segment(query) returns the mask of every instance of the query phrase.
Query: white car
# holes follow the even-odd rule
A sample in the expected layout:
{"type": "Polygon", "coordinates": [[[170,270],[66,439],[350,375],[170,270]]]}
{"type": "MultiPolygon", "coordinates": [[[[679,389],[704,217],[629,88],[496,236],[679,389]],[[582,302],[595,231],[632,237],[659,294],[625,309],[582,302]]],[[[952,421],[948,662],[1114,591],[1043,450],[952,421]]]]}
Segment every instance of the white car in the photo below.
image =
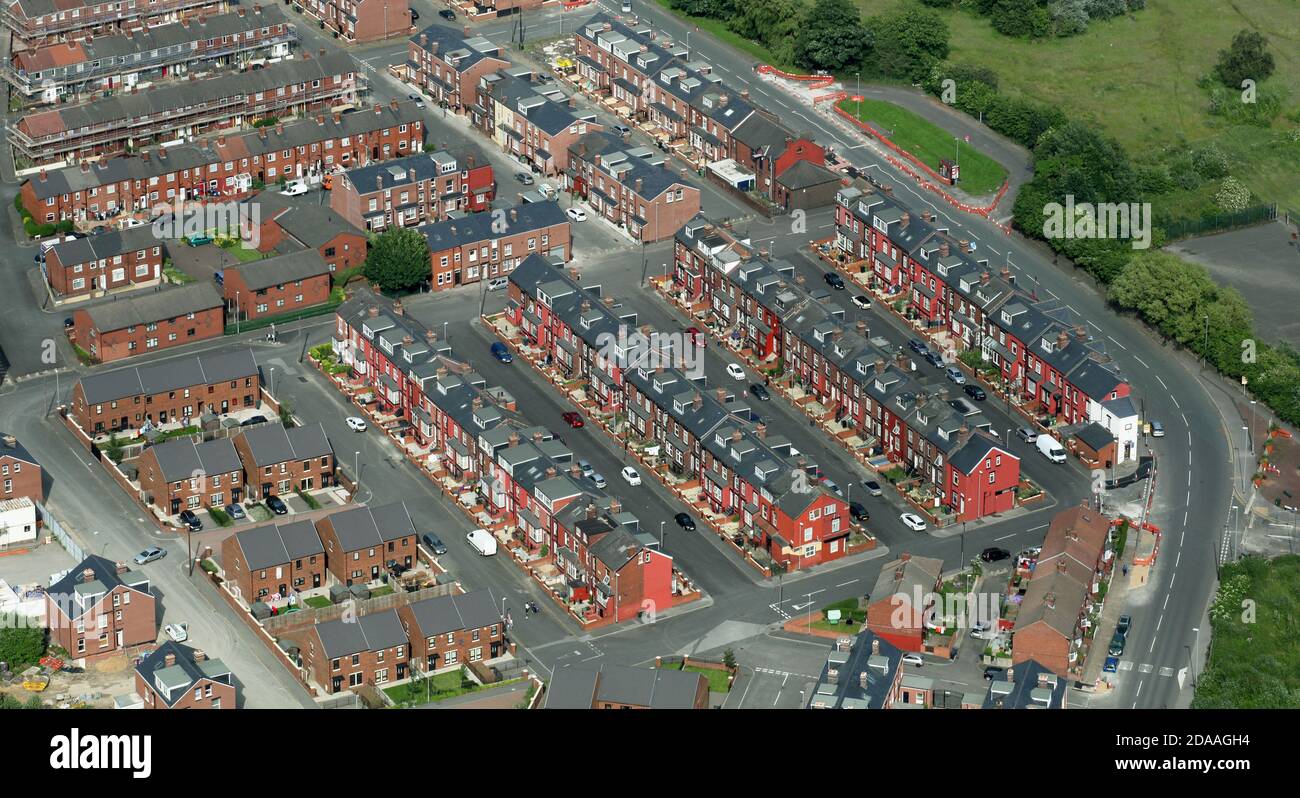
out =
{"type": "Polygon", "coordinates": [[[346,422],[350,429],[356,432],[364,432],[367,428],[367,424],[365,420],[359,417],[347,417],[346,422]]]}
{"type": "Polygon", "coordinates": [[[854,295],[851,300],[853,304],[860,308],[868,308],[870,305],[870,301],[866,295],[854,295]]]}
{"type": "Polygon", "coordinates": [[[726,373],[734,379],[739,380],[746,380],[746,374],[743,368],[737,364],[733,363],[729,363],[726,367],[726,373]]]}
{"type": "Polygon", "coordinates": [[[903,656],[901,661],[904,664],[912,665],[920,668],[924,663],[924,661],[920,654],[914,653],[908,653],[903,656]]]}
{"type": "Polygon", "coordinates": [[[584,210],[574,207],[570,207],[565,211],[568,218],[576,222],[582,222],[587,220],[587,216],[584,210]]]}
{"type": "Polygon", "coordinates": [[[910,529],[917,532],[924,531],[927,527],[925,521],[918,515],[911,513],[904,513],[899,517],[905,525],[910,529]]]}
{"type": "Polygon", "coordinates": [[[287,184],[286,188],[279,192],[285,196],[298,196],[307,193],[309,189],[306,183],[302,181],[294,181],[287,184]]]}
{"type": "Polygon", "coordinates": [[[639,486],[641,483],[641,478],[636,469],[630,466],[622,468],[621,474],[622,478],[630,485],[635,486],[639,486]]]}
{"type": "Polygon", "coordinates": [[[174,641],[180,643],[185,642],[188,638],[188,625],[185,621],[179,623],[167,624],[164,628],[165,634],[174,641]]]}

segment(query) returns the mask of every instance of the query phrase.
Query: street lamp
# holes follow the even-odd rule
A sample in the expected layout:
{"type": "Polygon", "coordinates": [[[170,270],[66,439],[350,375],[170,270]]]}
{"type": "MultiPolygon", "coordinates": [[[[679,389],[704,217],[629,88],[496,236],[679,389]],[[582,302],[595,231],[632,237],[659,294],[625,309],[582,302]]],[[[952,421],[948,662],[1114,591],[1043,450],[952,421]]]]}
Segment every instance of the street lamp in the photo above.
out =
{"type": "Polygon", "coordinates": [[[665,523],[662,519],[660,522],[660,549],[662,552],[664,545],[665,523]]]}
{"type": "Polygon", "coordinates": [[[276,367],[272,366],[269,370],[269,386],[271,395],[274,396],[274,383],[273,378],[276,367]]]}
{"type": "Polygon", "coordinates": [[[1196,684],[1195,663],[1195,652],[1199,650],[1199,627],[1194,627],[1193,631],[1195,634],[1195,643],[1192,654],[1189,658],[1189,666],[1191,670],[1193,686],[1196,684]]]}
{"type": "Polygon", "coordinates": [[[359,451],[354,451],[354,495],[359,493],[360,485],[359,458],[359,451]]]}

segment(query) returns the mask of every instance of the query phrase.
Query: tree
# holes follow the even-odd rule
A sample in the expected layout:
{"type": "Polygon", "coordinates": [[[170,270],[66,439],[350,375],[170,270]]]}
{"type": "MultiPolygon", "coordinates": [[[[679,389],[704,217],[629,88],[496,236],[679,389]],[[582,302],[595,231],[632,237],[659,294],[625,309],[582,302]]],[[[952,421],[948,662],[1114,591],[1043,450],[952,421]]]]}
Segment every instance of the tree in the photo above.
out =
{"type": "Polygon", "coordinates": [[[788,62],[794,58],[794,44],[803,16],[803,0],[746,0],[727,21],[727,27],[737,34],[760,42],[773,52],[773,58],[778,62],[788,62]]]}
{"type": "Polygon", "coordinates": [[[920,82],[930,73],[935,64],[947,58],[949,51],[949,29],[939,13],[929,8],[902,6],[892,11],[872,18],[866,26],[875,42],[888,42],[890,46],[881,48],[875,52],[879,70],[886,76],[920,82]]]}
{"type": "Polygon", "coordinates": [[[1050,14],[1034,0],[997,0],[988,12],[993,28],[1004,35],[1012,37],[1022,37],[1041,38],[1050,34],[1052,26],[1050,14]]]}
{"type": "Polygon", "coordinates": [[[31,624],[25,619],[13,614],[2,614],[0,620],[0,660],[7,663],[10,671],[17,673],[29,666],[37,663],[46,651],[46,631],[37,624],[31,624]]]}
{"type": "Polygon", "coordinates": [[[729,647],[725,649],[723,657],[723,664],[730,670],[735,671],[737,664],[735,654],[732,648],[729,647]]]}
{"type": "Polygon", "coordinates": [[[426,240],[420,233],[410,228],[390,228],[376,237],[365,261],[363,272],[365,278],[376,284],[385,292],[402,292],[411,290],[430,277],[430,257],[426,240]]]}
{"type": "Polygon", "coordinates": [[[840,71],[849,66],[861,63],[871,48],[871,36],[863,24],[858,9],[848,0],[817,0],[804,16],[801,29],[795,45],[795,63],[804,68],[840,71]]]}
{"type": "Polygon", "coordinates": [[[1242,30],[1235,35],[1229,47],[1219,52],[1219,59],[1215,68],[1215,76],[1229,89],[1241,89],[1243,80],[1252,80],[1257,84],[1264,81],[1274,72],[1275,64],[1272,54],[1267,51],[1267,39],[1257,31],[1242,30]]]}
{"type": "Polygon", "coordinates": [[[720,19],[724,19],[734,13],[734,4],[729,0],[670,0],[669,6],[673,9],[691,16],[720,19]]]}

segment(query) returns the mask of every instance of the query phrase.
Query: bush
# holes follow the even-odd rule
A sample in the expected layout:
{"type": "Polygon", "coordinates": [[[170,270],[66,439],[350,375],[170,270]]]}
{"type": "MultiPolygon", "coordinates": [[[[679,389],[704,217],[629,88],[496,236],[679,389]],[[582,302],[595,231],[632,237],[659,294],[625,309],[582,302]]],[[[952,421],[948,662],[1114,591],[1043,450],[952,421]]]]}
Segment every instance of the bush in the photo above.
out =
{"type": "Polygon", "coordinates": [[[221,508],[215,507],[209,507],[208,512],[214,521],[221,527],[227,527],[233,525],[233,518],[221,508]]]}
{"type": "Polygon", "coordinates": [[[46,649],[46,631],[38,624],[28,627],[26,620],[14,615],[0,615],[0,661],[6,662],[11,672],[18,673],[27,667],[36,664],[44,654],[46,649]]]}
{"type": "Polygon", "coordinates": [[[1249,205],[1251,198],[1251,194],[1248,188],[1236,178],[1229,176],[1223,180],[1219,190],[1215,196],[1216,203],[1225,211],[1233,212],[1245,210],[1249,205]]]}
{"type": "Polygon", "coordinates": [[[1227,154],[1214,144],[1210,144],[1193,152],[1192,157],[1192,165],[1200,176],[1208,180],[1218,179],[1228,176],[1230,164],[1227,154]]]}

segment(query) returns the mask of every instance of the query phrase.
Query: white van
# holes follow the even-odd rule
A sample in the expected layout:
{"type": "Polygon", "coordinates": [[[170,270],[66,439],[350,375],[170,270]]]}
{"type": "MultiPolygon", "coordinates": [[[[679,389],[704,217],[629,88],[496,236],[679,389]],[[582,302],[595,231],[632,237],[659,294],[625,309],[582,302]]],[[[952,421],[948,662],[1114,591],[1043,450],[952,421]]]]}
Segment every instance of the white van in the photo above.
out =
{"type": "Polygon", "coordinates": [[[1066,460],[1066,450],[1057,440],[1049,435],[1039,435],[1035,442],[1036,447],[1046,458],[1055,463],[1064,463],[1066,460]]]}
{"type": "Polygon", "coordinates": [[[467,535],[467,540],[474,549],[483,556],[491,556],[497,554],[497,541],[494,536],[485,529],[480,528],[471,531],[467,535]]]}
{"type": "Polygon", "coordinates": [[[508,283],[508,277],[493,277],[487,283],[486,290],[493,291],[503,289],[507,287],[508,283]]]}

